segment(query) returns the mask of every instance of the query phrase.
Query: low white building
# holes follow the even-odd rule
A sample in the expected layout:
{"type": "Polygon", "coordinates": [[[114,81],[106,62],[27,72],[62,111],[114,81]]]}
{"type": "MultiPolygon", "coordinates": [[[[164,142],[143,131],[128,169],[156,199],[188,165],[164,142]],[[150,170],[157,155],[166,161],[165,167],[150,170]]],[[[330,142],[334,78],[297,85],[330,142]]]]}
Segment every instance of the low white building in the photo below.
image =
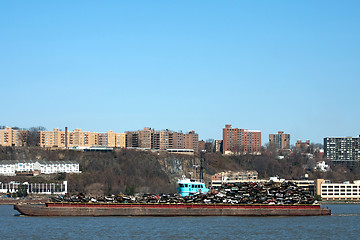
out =
{"type": "Polygon", "coordinates": [[[80,173],[79,166],[79,164],[75,162],[71,161],[39,161],[33,165],[35,170],[41,170],[39,171],[43,174],[64,173],[80,173]]]}
{"type": "Polygon", "coordinates": [[[14,164],[14,161],[8,160],[2,160],[4,161],[0,161],[0,175],[9,176],[14,176],[15,174],[15,168],[16,164],[14,164]]]}
{"type": "Polygon", "coordinates": [[[80,173],[79,167],[79,163],[71,161],[55,161],[21,160],[23,161],[17,160],[4,160],[0,162],[0,175],[13,176],[19,173],[31,173],[38,172],[42,174],[65,173],[80,173]]]}
{"type": "Polygon", "coordinates": [[[322,200],[360,200],[360,180],[355,181],[352,183],[348,182],[340,183],[331,183],[330,181],[322,179],[318,179],[317,182],[317,194],[321,196],[322,200]]]}
{"type": "Polygon", "coordinates": [[[18,182],[11,181],[13,182],[4,183],[0,182],[0,193],[16,193],[19,189],[21,187],[25,187],[26,190],[28,194],[66,194],[68,191],[67,181],[63,181],[62,183],[30,183],[26,182],[22,183],[18,182]]]}
{"type": "Polygon", "coordinates": [[[214,174],[211,178],[211,185],[214,187],[218,187],[222,185],[224,183],[236,183],[243,182],[258,181],[258,171],[245,170],[244,171],[232,172],[233,171],[222,172],[214,174]]]}

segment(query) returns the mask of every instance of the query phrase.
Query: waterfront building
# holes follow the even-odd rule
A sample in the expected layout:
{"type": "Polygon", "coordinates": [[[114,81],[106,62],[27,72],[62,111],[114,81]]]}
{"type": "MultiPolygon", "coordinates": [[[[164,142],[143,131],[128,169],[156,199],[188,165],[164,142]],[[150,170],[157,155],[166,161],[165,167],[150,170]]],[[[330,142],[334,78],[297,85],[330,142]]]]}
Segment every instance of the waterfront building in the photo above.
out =
{"type": "Polygon", "coordinates": [[[261,150],[261,131],[257,130],[248,130],[244,129],[232,128],[231,125],[225,125],[225,128],[223,128],[223,154],[241,154],[245,153],[256,154],[260,154],[261,150]]]}
{"type": "Polygon", "coordinates": [[[315,194],[315,180],[310,180],[305,178],[305,179],[290,180],[286,180],[286,181],[294,183],[299,187],[303,188],[305,190],[309,191],[310,194],[313,195],[315,194]]]}
{"type": "Polygon", "coordinates": [[[0,129],[0,146],[26,146],[27,142],[27,137],[29,133],[29,131],[28,130],[24,130],[14,129],[10,127],[7,127],[3,129],[0,129]]]}
{"type": "Polygon", "coordinates": [[[258,173],[257,171],[245,170],[246,171],[242,171],[234,172],[230,171],[222,172],[214,174],[211,178],[211,185],[214,187],[218,187],[225,183],[237,183],[242,182],[257,181],[258,179],[258,173]]]}
{"type": "Polygon", "coordinates": [[[62,183],[35,183],[23,182],[23,183],[11,181],[11,182],[6,183],[0,182],[0,193],[14,193],[18,192],[21,187],[23,191],[25,189],[27,193],[28,194],[52,194],[63,195],[68,193],[68,190],[67,181],[63,181],[62,183]]]}
{"type": "Polygon", "coordinates": [[[324,138],[324,154],[327,160],[329,160],[336,163],[339,162],[356,162],[360,161],[360,134],[359,137],[328,137],[324,138]]]}
{"type": "Polygon", "coordinates": [[[321,179],[317,179],[316,184],[316,193],[321,196],[322,200],[360,200],[360,180],[357,180],[352,183],[348,182],[340,183],[332,183],[328,180],[321,179]]]}
{"type": "Polygon", "coordinates": [[[53,161],[31,160],[2,160],[0,163],[0,175],[10,176],[14,176],[20,174],[28,173],[33,175],[38,173],[43,174],[66,173],[80,173],[79,167],[79,163],[71,161],[53,161]]]}
{"type": "Polygon", "coordinates": [[[194,155],[194,150],[192,149],[167,149],[166,151],[169,153],[181,154],[186,155],[194,155]]]}
{"type": "Polygon", "coordinates": [[[290,134],[284,134],[284,132],[279,130],[277,134],[269,134],[269,144],[272,145],[273,145],[280,149],[290,149],[290,134]]]}

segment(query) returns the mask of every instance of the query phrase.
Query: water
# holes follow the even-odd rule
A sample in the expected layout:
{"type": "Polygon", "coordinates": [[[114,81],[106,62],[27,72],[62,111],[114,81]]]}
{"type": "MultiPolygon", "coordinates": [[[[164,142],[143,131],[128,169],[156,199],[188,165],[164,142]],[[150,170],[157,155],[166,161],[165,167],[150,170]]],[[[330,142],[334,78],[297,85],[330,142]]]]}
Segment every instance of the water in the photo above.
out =
{"type": "Polygon", "coordinates": [[[35,217],[15,216],[19,213],[9,205],[0,205],[0,239],[7,239],[90,239],[203,239],[233,239],[237,238],[248,239],[358,239],[360,235],[360,205],[328,205],[332,210],[333,216],[295,217],[35,217]]]}

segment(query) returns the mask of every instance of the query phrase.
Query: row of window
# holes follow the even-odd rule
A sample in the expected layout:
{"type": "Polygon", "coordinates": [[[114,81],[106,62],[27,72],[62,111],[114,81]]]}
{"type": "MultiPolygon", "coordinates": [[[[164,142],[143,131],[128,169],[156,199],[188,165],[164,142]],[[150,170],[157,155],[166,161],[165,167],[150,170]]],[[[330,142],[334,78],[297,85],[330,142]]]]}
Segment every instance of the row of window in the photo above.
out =
{"type": "Polygon", "coordinates": [[[360,195],[358,194],[352,193],[354,194],[350,193],[322,193],[322,195],[327,196],[328,195],[332,196],[333,195],[360,195]]]}
{"type": "Polygon", "coordinates": [[[179,184],[180,187],[182,188],[182,187],[197,188],[203,188],[203,185],[191,184],[179,184]]]}
{"type": "Polygon", "coordinates": [[[356,188],[360,187],[360,186],[356,185],[352,185],[354,186],[322,186],[322,189],[325,189],[326,187],[330,189],[334,188],[338,188],[336,189],[340,188],[344,189],[346,187],[348,189],[352,187],[352,188],[356,188]]]}

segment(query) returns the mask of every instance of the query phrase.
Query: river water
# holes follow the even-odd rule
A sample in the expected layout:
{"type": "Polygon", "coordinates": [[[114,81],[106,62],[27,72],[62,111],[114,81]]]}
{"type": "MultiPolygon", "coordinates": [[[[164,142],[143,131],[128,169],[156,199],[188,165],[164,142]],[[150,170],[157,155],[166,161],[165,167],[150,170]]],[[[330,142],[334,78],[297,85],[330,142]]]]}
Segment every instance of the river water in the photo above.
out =
{"type": "Polygon", "coordinates": [[[332,211],[332,216],[300,217],[32,217],[18,216],[18,212],[10,205],[0,205],[0,239],[7,239],[111,239],[209,239],[306,239],[360,239],[360,205],[342,205],[327,205],[332,211]]]}

